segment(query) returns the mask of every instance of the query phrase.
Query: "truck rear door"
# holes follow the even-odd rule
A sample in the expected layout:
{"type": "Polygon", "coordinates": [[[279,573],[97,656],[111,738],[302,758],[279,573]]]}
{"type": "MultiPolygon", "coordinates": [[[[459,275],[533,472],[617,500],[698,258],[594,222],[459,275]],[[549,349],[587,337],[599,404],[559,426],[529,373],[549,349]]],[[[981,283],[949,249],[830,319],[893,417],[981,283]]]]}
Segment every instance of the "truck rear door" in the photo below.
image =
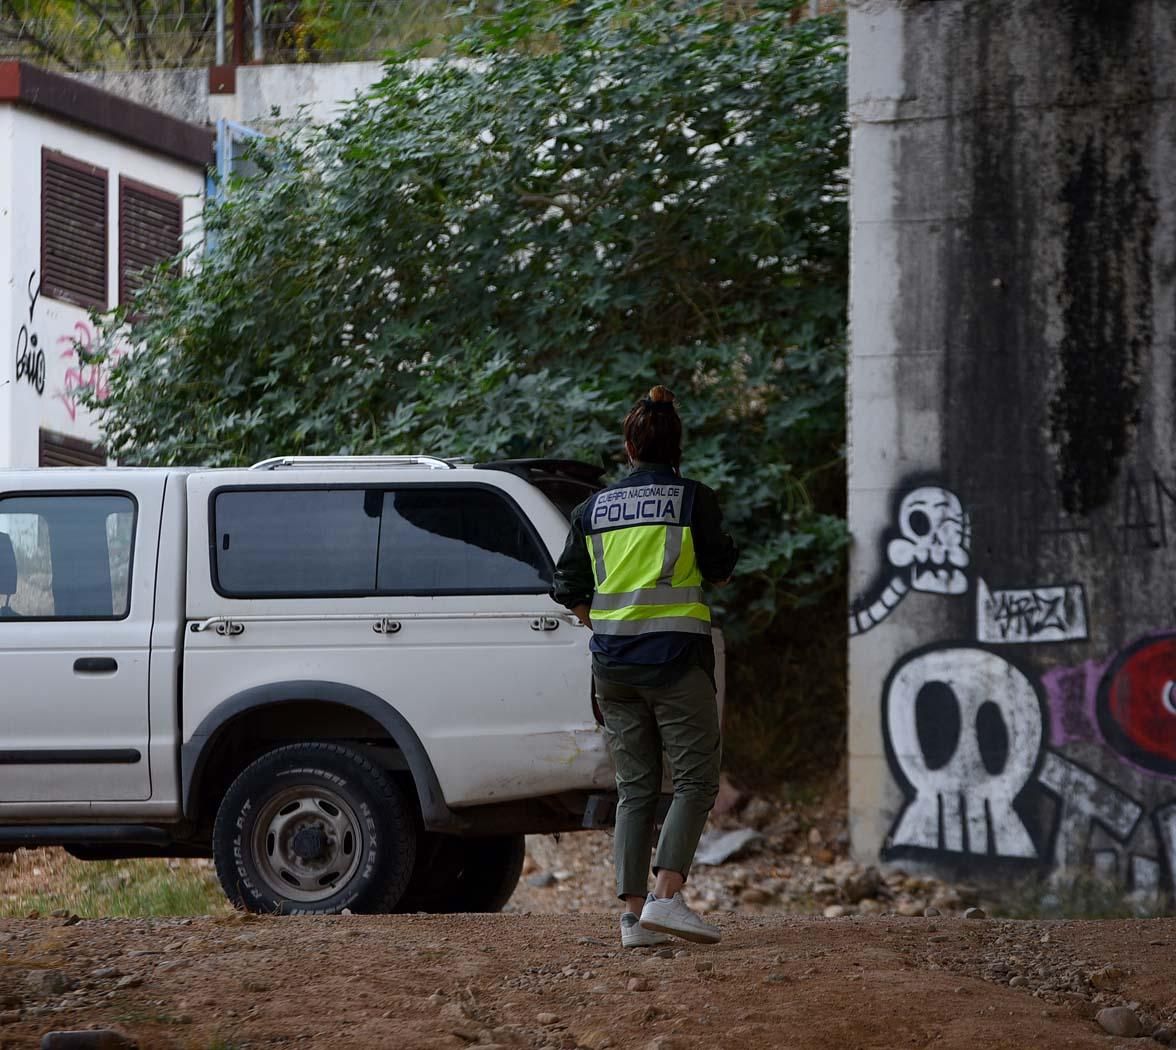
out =
{"type": "Polygon", "coordinates": [[[429,755],[448,805],[457,806],[597,787],[612,780],[591,712],[588,637],[550,597],[550,551],[517,501],[531,494],[523,482],[471,469],[432,470],[308,469],[209,472],[189,476],[189,604],[183,675],[185,739],[220,702],[246,689],[281,682],[343,683],[382,699],[409,723],[429,755]]]}

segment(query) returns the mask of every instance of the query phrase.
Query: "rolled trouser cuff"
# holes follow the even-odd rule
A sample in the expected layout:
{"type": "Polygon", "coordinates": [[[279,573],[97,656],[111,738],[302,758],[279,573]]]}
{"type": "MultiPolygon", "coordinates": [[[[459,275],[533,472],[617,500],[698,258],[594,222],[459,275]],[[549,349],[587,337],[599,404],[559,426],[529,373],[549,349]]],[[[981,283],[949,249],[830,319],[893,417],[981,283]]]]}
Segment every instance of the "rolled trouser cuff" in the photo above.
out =
{"type": "Polygon", "coordinates": [[[680,873],[684,880],[688,879],[695,852],[707,819],[707,813],[703,812],[699,817],[683,820],[671,830],[669,819],[663,828],[654,859],[653,869],[655,873],[663,869],[680,873]]]}
{"type": "Polygon", "coordinates": [[[717,762],[716,775],[701,782],[692,782],[684,788],[679,787],[668,811],[657,845],[654,862],[654,872],[664,869],[679,872],[684,879],[688,878],[690,869],[699,840],[704,830],[718,789],[717,762]]]}

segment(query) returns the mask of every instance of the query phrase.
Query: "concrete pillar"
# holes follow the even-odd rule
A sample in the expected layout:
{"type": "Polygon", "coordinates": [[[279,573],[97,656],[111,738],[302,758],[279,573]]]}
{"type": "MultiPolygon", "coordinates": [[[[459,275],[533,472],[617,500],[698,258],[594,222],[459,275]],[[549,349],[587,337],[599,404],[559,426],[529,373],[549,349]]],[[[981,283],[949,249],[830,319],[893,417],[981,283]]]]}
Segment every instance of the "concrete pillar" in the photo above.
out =
{"type": "Polygon", "coordinates": [[[852,231],[849,521],[851,530],[850,755],[851,834],[856,855],[986,877],[1087,866],[1145,893],[1170,884],[1176,861],[1176,379],[1176,6],[1166,0],[851,0],[849,18],[852,143],[852,231]]]}

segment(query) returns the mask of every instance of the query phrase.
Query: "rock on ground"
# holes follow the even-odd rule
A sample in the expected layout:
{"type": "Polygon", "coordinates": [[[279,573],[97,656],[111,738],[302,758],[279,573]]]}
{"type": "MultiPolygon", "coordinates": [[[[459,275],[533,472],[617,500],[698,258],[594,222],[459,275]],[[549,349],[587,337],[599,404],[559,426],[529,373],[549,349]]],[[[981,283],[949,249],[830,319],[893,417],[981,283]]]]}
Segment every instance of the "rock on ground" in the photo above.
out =
{"type": "MultiPolygon", "coordinates": [[[[683,892],[688,904],[702,913],[720,913],[745,909],[820,914],[828,907],[841,906],[847,915],[898,913],[917,917],[931,910],[952,916],[980,902],[975,888],[951,885],[934,878],[857,864],[846,856],[848,844],[844,798],[840,793],[803,805],[760,797],[746,799],[728,783],[730,807],[712,812],[698,858],[683,892]]],[[[506,910],[522,912],[562,913],[606,909],[616,904],[611,832],[600,831],[559,836],[528,836],[523,879],[506,910]]]]}
{"type": "Polygon", "coordinates": [[[1111,1035],[1132,1038],[1139,1036],[1142,1032],[1142,1026],[1138,1017],[1131,1009],[1121,1006],[1104,1008],[1097,1013],[1096,1020],[1101,1027],[1111,1035]]]}
{"type": "Polygon", "coordinates": [[[56,1031],[46,1033],[42,1038],[40,1044],[41,1050],[137,1050],[138,1043],[111,1029],[56,1031]]]}

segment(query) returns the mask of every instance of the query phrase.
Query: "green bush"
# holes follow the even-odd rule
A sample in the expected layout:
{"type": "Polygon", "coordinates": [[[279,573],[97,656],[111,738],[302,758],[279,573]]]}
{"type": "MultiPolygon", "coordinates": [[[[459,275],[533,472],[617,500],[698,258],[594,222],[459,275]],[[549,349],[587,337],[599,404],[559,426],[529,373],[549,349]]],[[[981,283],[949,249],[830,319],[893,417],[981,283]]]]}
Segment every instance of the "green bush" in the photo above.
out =
{"type": "MultiPolygon", "coordinates": [[[[590,4],[521,3],[462,32],[437,64],[392,57],[383,80],[328,127],[279,134],[256,152],[260,175],[229,187],[224,202],[207,207],[203,223],[216,248],[183,277],[158,279],[136,305],[136,352],[115,367],[101,420],[112,455],[138,463],[242,464],[278,453],[430,452],[479,457],[566,456],[619,465],[622,413],[655,381],[675,389],[687,429],[686,471],[717,488],[743,553],[736,583],[724,593],[727,630],[739,641],[771,627],[779,610],[840,596],[845,535],[843,516],[844,343],[847,258],[845,48],[837,19],[791,20],[789,3],[735,15],[720,5],[603,1],[590,4]]],[[[122,315],[102,321],[107,342],[118,338],[122,315]]]]}

